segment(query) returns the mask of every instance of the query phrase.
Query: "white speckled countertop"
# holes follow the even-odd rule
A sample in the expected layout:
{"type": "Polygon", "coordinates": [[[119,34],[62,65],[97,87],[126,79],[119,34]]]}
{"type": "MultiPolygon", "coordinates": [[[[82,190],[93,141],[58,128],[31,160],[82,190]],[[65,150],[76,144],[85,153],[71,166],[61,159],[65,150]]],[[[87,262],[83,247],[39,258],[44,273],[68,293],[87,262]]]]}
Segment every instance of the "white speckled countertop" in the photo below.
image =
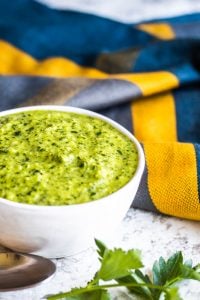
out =
{"type": "MultiPolygon", "coordinates": [[[[200,237],[199,233],[200,227],[200,223],[173,218],[133,209],[130,209],[125,218],[112,238],[108,246],[122,247],[124,249],[137,248],[142,250],[144,263],[148,270],[151,266],[154,260],[162,256],[166,257],[178,250],[181,250],[187,258],[192,258],[195,263],[200,262],[200,237]]],[[[15,292],[10,292],[0,293],[0,300],[38,300],[44,298],[45,295],[57,293],[61,291],[66,291],[73,287],[82,286],[91,279],[98,266],[98,262],[96,254],[93,249],[89,249],[84,252],[75,256],[63,259],[56,260],[57,270],[56,275],[49,281],[30,289],[23,290],[15,292]]],[[[188,281],[181,286],[181,294],[184,300],[200,300],[200,282],[188,281]]],[[[123,290],[112,291],[113,299],[122,299],[126,300],[134,299],[125,295],[123,290]]]]}
{"type": "Polygon", "coordinates": [[[85,12],[102,16],[123,22],[128,23],[133,23],[147,20],[164,18],[174,16],[196,12],[200,12],[200,1],[196,0],[134,0],[97,0],[35,0],[44,3],[52,7],[63,9],[68,9],[85,12]]]}

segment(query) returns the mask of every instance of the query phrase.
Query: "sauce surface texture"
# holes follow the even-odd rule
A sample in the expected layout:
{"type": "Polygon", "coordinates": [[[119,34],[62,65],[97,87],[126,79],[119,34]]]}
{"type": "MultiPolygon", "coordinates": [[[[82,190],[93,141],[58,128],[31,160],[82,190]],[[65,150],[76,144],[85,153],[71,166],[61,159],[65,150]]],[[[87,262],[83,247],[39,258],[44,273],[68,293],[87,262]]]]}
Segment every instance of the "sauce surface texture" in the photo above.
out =
{"type": "Polygon", "coordinates": [[[0,117],[0,197],[22,203],[41,205],[64,205],[82,203],[98,199],[108,195],[116,191],[126,184],[131,178],[136,170],[138,162],[138,155],[134,143],[106,122],[96,118],[73,113],[53,111],[28,111],[0,117]]]}

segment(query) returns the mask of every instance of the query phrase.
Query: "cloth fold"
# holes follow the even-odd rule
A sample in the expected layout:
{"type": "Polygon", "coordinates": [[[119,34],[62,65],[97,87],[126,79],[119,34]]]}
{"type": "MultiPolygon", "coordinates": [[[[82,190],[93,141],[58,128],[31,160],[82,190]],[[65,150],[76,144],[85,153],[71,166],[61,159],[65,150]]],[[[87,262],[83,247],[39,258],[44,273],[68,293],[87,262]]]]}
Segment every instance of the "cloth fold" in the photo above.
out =
{"type": "Polygon", "coordinates": [[[65,11],[57,11],[30,0],[17,0],[11,5],[7,0],[0,0],[0,109],[4,110],[18,106],[45,104],[70,105],[94,110],[110,117],[120,123],[133,133],[143,145],[146,161],[146,167],[139,190],[133,203],[134,207],[145,209],[179,217],[200,220],[200,60],[200,14],[191,15],[160,21],[149,22],[144,24],[124,24],[88,14],[65,11]]]}

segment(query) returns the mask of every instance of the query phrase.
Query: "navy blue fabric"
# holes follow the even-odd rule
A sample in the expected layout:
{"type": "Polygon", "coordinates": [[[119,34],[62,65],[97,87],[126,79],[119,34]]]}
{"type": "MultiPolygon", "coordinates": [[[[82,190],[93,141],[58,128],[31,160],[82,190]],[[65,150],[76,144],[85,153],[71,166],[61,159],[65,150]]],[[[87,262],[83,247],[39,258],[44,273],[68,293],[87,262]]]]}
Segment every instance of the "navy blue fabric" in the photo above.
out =
{"type": "Polygon", "coordinates": [[[157,18],[146,22],[149,23],[161,23],[165,22],[169,23],[173,25],[174,24],[182,24],[190,22],[196,22],[200,21],[200,14],[198,13],[191,13],[193,14],[189,14],[178,16],[166,18],[157,18]]]}
{"type": "Polygon", "coordinates": [[[175,90],[173,93],[175,99],[176,115],[177,127],[178,141],[183,142],[200,143],[200,104],[199,106],[200,100],[200,92],[199,85],[193,86],[195,85],[182,89],[175,90]]]}
{"type": "Polygon", "coordinates": [[[200,80],[200,74],[198,71],[200,64],[199,56],[200,50],[200,41],[189,39],[183,39],[177,40],[178,39],[170,41],[161,41],[149,46],[142,49],[138,56],[134,66],[133,71],[136,72],[156,71],[165,70],[170,71],[177,75],[181,83],[192,81],[200,80]],[[187,69],[188,74],[183,73],[183,67],[187,69]]]}
{"type": "Polygon", "coordinates": [[[193,64],[188,62],[178,66],[170,68],[169,71],[176,75],[179,79],[182,85],[187,84],[198,82],[200,81],[200,73],[198,70],[197,60],[194,66],[193,64]]]}
{"type": "Polygon", "coordinates": [[[69,11],[58,11],[47,7],[41,4],[31,0],[16,0],[12,3],[7,0],[0,0],[0,38],[5,40],[13,44],[36,58],[41,59],[54,56],[64,56],[77,62],[84,65],[93,65],[95,59],[98,53],[113,51],[132,47],[144,45],[153,39],[149,34],[136,30],[133,26],[109,20],[104,18],[100,18],[93,15],[85,14],[69,11]]]}
{"type": "Polygon", "coordinates": [[[192,36],[194,38],[200,38],[200,20],[199,20],[195,22],[190,22],[187,24],[188,23],[180,24],[175,24],[173,25],[173,29],[177,37],[178,36],[179,38],[183,38],[192,36]]]}
{"type": "Polygon", "coordinates": [[[98,113],[100,113],[110,118],[119,123],[127,129],[132,132],[133,132],[133,126],[132,121],[131,108],[129,103],[124,103],[126,104],[115,106],[110,108],[99,110],[98,109],[98,113]],[[126,118],[123,117],[126,116],[126,118]]]}

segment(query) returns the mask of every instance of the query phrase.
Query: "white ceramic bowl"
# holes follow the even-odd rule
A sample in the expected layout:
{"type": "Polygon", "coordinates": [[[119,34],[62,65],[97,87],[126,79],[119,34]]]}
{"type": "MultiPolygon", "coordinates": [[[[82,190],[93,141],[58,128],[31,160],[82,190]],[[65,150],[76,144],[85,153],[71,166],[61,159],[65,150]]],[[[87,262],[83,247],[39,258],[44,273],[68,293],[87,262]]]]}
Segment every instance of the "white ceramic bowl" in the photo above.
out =
{"type": "Polygon", "coordinates": [[[144,168],[145,161],[143,151],[139,143],[131,133],[115,122],[99,114],[90,111],[72,107],[56,106],[35,106],[31,107],[19,108],[6,111],[0,113],[0,117],[19,112],[33,110],[49,110],[71,112],[83,114],[101,119],[110,124],[132,140],[137,149],[139,157],[138,167],[133,177],[126,185],[110,195],[95,201],[80,204],[61,206],[41,206],[17,203],[4,199],[0,198],[0,244],[17,251],[28,253],[34,253],[48,257],[60,257],[72,255],[86,249],[94,244],[94,237],[105,241],[124,217],[134,198],[138,188],[144,168]]]}

